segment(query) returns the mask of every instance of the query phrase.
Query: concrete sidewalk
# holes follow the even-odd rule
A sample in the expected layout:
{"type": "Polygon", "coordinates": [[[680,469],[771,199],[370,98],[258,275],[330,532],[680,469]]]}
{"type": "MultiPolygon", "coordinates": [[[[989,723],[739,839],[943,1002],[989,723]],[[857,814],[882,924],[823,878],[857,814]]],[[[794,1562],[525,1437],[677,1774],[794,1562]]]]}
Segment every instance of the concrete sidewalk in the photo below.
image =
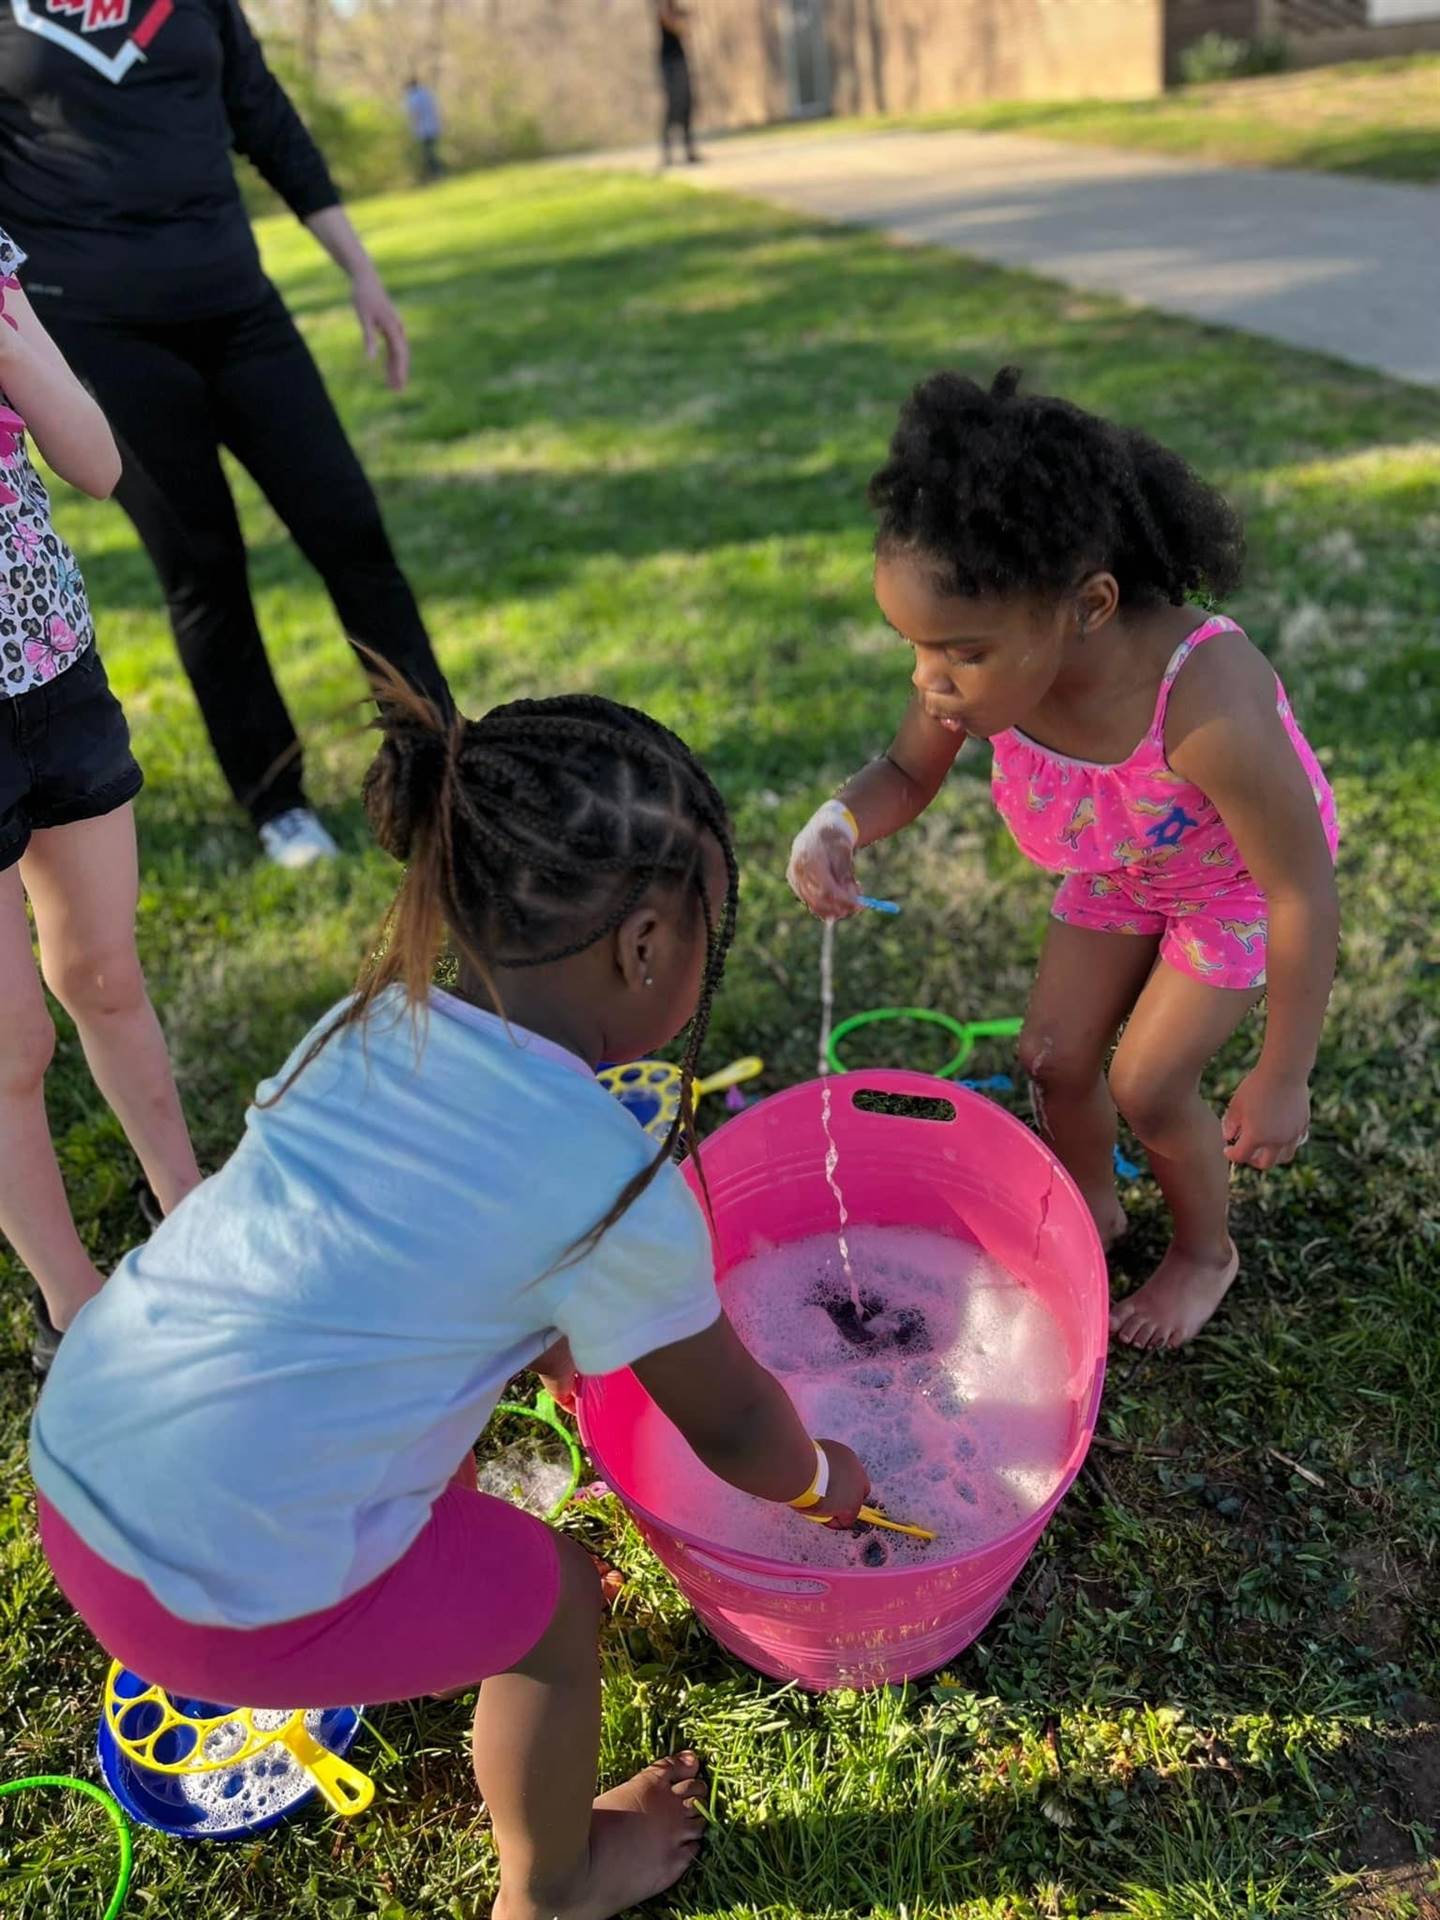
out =
{"type": "MultiPolygon", "coordinates": [[[[858,135],[745,137],[710,144],[704,165],[678,173],[687,183],[763,198],[801,212],[872,227],[1198,320],[1252,332],[1415,382],[1440,385],[1440,189],[1367,182],[1324,174],[1232,169],[1150,155],[997,134],[878,132],[858,135]]],[[[654,167],[653,155],[601,158],[596,164],[654,167]]]]}

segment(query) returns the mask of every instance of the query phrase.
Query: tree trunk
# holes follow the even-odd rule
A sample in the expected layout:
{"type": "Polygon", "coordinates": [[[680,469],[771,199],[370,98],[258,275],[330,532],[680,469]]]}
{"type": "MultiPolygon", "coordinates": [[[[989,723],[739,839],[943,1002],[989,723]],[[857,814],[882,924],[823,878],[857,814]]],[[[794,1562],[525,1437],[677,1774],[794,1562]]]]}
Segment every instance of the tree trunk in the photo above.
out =
{"type": "Polygon", "coordinates": [[[302,0],[301,47],[301,58],[303,70],[312,85],[318,82],[320,51],[320,9],[322,0],[302,0]]]}
{"type": "Polygon", "coordinates": [[[430,84],[437,94],[440,90],[444,60],[447,0],[432,0],[430,26],[430,84]]]}

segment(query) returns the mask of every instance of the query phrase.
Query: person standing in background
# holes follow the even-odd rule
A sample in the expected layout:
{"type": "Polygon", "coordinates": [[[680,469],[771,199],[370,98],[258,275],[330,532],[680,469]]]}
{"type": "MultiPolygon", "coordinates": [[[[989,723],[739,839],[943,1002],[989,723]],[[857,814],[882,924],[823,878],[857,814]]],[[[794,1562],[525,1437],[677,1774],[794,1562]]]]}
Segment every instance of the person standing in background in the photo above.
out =
{"type": "Polygon", "coordinates": [[[677,0],[658,0],[657,14],[660,32],[659,61],[664,100],[661,141],[661,167],[671,165],[671,134],[677,128],[683,136],[687,161],[692,164],[700,160],[692,131],[693,91],[685,40],[689,22],[689,11],[677,0]]]}
{"type": "Polygon", "coordinates": [[[125,464],[116,496],[138,529],[163,588],[177,645],[225,778],[277,865],[301,868],[338,850],[306,799],[299,741],[269,665],[251,597],[244,539],[219,454],[224,446],[247,468],[325,585],[351,642],[390,663],[418,690],[448,707],[449,696],[412,591],[397,564],[372,490],[295,323],[264,272],[232,167],[231,146],[246,156],[348,276],[368,354],[383,353],[391,387],[406,385],[410,354],[403,324],[346,213],[323,158],[267,64],[237,0],[97,0],[84,18],[17,5],[0,9],[0,200],[8,227],[31,260],[30,297],[49,334],[108,416],[125,464]]]}
{"type": "Polygon", "coordinates": [[[442,128],[438,102],[433,90],[412,74],[406,83],[404,92],[406,111],[410,129],[419,149],[422,179],[428,182],[438,179],[445,170],[438,151],[442,128]]]}

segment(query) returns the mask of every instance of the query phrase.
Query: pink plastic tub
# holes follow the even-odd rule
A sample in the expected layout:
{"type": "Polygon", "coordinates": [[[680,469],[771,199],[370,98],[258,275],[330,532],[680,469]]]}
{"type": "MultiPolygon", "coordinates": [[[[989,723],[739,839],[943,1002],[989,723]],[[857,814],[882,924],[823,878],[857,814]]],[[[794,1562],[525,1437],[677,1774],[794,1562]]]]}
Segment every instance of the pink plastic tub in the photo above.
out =
{"type": "Polygon", "coordinates": [[[597,1468],[624,1502],[641,1532],[719,1642],[762,1673],[816,1690],[876,1685],[934,1671],[977,1637],[1000,1604],[1085,1459],[1103,1385],[1108,1317],[1106,1265],[1091,1216],[1070,1178],[1040,1139],[995,1104],[952,1083],[912,1072],[855,1071],[787,1090],[730,1121],[704,1144],[703,1157],[715,1213],[716,1272],[722,1291],[727,1273],[764,1244],[779,1244],[836,1228],[836,1202],[825,1181],[821,1087],[829,1084],[841,1183],[853,1224],[923,1227],[977,1243],[1042,1296],[1066,1333],[1076,1390],[1071,1444],[1054,1497],[1017,1527],[979,1549],[926,1565],[817,1571],[720,1547],[661,1517],[632,1441],[644,1390],[630,1371],[585,1381],[580,1398],[580,1426],[597,1468]],[[942,1120],[864,1110],[853,1103],[864,1094],[896,1094],[944,1102],[952,1117],[942,1120]]]}

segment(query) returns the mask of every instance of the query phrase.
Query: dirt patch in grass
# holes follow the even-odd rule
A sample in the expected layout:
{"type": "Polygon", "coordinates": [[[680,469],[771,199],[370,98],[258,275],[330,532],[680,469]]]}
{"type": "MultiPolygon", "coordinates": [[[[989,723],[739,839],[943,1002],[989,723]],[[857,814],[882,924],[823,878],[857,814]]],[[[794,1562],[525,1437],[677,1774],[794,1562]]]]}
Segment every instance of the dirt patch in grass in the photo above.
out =
{"type": "MultiPolygon", "coordinates": [[[[1382,1658],[1401,1660],[1405,1654],[1415,1599],[1421,1590],[1424,1575],[1418,1567],[1395,1559],[1384,1550],[1362,1546],[1349,1549],[1341,1559],[1355,1586],[1354,1606],[1367,1644],[1382,1658]]],[[[1431,1815],[1440,1823],[1440,1785],[1431,1803],[1431,1815]]]]}
{"type": "Polygon", "coordinates": [[[1434,1890],[1436,1871],[1435,1865],[1413,1862],[1405,1866],[1376,1870],[1366,1874],[1346,1905],[1348,1920],[1440,1920],[1440,1896],[1434,1890]]]}
{"type": "Polygon", "coordinates": [[[1440,1824],[1440,1703],[1423,1695],[1409,1695],[1399,1703],[1406,1725],[1385,1745],[1379,1794],[1372,1811],[1357,1836],[1346,1866],[1362,1876],[1347,1910],[1357,1920],[1440,1920],[1440,1857],[1435,1850],[1435,1833],[1440,1824]],[[1417,1839],[1429,1831],[1429,1855],[1417,1854],[1417,1839]]]}

